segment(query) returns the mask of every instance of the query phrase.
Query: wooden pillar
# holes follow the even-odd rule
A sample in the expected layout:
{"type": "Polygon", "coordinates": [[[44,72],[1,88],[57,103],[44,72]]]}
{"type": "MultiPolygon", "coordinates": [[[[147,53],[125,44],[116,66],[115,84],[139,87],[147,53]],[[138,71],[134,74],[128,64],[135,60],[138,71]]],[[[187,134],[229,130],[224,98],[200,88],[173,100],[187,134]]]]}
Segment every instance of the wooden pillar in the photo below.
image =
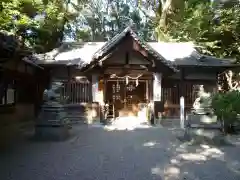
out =
{"type": "Polygon", "coordinates": [[[104,75],[103,78],[104,83],[103,94],[103,100],[104,104],[107,103],[108,103],[107,100],[106,96],[107,92],[107,80],[108,76],[104,75]]]}
{"type": "MultiPolygon", "coordinates": [[[[110,109],[106,109],[106,103],[108,103],[106,98],[107,90],[107,76],[105,75],[103,75],[103,82],[102,86],[103,84],[102,99],[101,109],[100,120],[101,122],[105,123],[105,121],[107,118],[108,114],[106,114],[110,111],[108,110],[110,109]]],[[[109,106],[107,107],[109,108],[109,106]]]]}
{"type": "Polygon", "coordinates": [[[98,87],[98,75],[94,74],[93,76],[92,74],[92,100],[93,102],[97,102],[98,87]]]}
{"type": "Polygon", "coordinates": [[[162,80],[162,74],[160,73],[154,73],[153,88],[153,101],[161,101],[161,96],[162,86],[161,88],[162,80]]]}
{"type": "Polygon", "coordinates": [[[88,121],[89,124],[96,122],[99,122],[100,120],[100,108],[101,110],[100,104],[98,98],[98,86],[99,78],[98,74],[93,74],[91,80],[92,78],[92,102],[90,110],[89,118],[91,118],[88,121]]]}
{"type": "Polygon", "coordinates": [[[149,98],[149,80],[147,80],[145,81],[146,85],[146,101],[148,104],[149,98]]]}
{"type": "Polygon", "coordinates": [[[179,88],[180,92],[180,127],[183,128],[184,128],[185,114],[185,88],[181,88],[182,87],[186,86],[185,85],[184,80],[184,69],[182,69],[181,73],[180,82],[180,90],[179,88]]]}
{"type": "Polygon", "coordinates": [[[162,104],[164,104],[160,101],[162,101],[161,93],[162,91],[162,74],[160,73],[154,73],[153,76],[154,80],[153,78],[153,110],[154,116],[152,118],[154,119],[151,119],[151,123],[154,124],[158,123],[157,121],[162,117],[159,117],[163,110],[162,104]]]}

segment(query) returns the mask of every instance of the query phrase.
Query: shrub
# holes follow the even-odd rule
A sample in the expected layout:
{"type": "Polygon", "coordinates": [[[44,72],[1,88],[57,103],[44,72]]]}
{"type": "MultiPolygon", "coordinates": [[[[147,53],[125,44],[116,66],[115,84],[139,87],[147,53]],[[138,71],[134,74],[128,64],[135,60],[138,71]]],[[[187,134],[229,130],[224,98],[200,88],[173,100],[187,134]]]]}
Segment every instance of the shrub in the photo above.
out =
{"type": "Polygon", "coordinates": [[[240,92],[238,91],[229,91],[231,92],[223,93],[218,93],[213,96],[212,101],[212,107],[214,111],[215,115],[217,115],[218,119],[224,124],[224,128],[225,132],[233,131],[233,127],[234,123],[238,120],[237,117],[240,113],[240,92]]]}

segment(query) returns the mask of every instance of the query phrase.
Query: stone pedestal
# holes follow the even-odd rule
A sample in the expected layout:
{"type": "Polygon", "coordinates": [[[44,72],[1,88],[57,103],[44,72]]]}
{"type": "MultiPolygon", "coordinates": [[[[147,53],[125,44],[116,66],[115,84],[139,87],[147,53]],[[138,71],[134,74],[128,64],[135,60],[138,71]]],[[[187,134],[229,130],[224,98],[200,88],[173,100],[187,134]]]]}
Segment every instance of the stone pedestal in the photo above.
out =
{"type": "Polygon", "coordinates": [[[35,136],[37,139],[46,140],[63,140],[69,137],[69,126],[67,120],[67,113],[65,110],[64,106],[57,103],[49,103],[42,106],[42,109],[37,120],[35,128],[35,136]]]}
{"type": "Polygon", "coordinates": [[[187,116],[187,121],[186,123],[188,127],[194,128],[198,128],[213,129],[220,129],[221,127],[221,123],[217,120],[217,116],[213,115],[199,114],[190,114],[188,115],[187,116]]]}
{"type": "Polygon", "coordinates": [[[194,140],[200,143],[204,142],[213,143],[223,143],[223,134],[221,131],[221,124],[218,120],[217,122],[217,117],[213,115],[203,115],[197,114],[199,115],[193,114],[191,114],[187,116],[186,128],[185,131],[185,137],[183,138],[190,140],[194,140]]]}

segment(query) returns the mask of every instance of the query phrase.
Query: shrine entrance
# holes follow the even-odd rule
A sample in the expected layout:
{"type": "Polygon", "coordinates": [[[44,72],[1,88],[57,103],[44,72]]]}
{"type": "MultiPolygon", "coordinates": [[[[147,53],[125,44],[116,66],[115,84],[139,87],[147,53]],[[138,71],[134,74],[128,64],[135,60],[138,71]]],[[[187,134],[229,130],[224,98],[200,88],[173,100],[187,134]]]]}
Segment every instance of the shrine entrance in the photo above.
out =
{"type": "Polygon", "coordinates": [[[111,79],[106,81],[106,95],[105,97],[107,102],[112,110],[112,112],[111,112],[113,117],[126,116],[137,116],[141,108],[140,105],[143,104],[147,104],[148,94],[148,80],[137,80],[115,79],[111,79]]]}
{"type": "Polygon", "coordinates": [[[162,76],[167,77],[178,71],[173,64],[168,61],[152,48],[140,40],[134,32],[130,29],[126,29],[123,33],[118,35],[107,43],[94,54],[92,61],[81,69],[82,73],[85,73],[93,77],[91,78],[92,88],[92,93],[93,101],[101,104],[101,114],[104,115],[102,119],[136,119],[140,121],[148,121],[153,119],[154,105],[154,101],[161,103],[161,82],[162,76]],[[125,117],[127,116],[137,116],[137,118],[116,118],[119,117],[125,117]]]}

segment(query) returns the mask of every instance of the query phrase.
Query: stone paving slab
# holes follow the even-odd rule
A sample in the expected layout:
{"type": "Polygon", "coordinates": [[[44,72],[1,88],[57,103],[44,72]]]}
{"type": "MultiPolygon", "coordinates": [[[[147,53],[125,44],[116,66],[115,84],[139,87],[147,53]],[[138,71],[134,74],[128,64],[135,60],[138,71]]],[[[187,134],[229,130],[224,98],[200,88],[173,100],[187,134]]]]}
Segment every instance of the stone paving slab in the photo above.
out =
{"type": "Polygon", "coordinates": [[[152,127],[141,129],[141,128],[129,130],[111,130],[105,129],[101,126],[94,126],[81,125],[73,127],[72,132],[73,136],[65,142],[36,142],[27,140],[20,145],[10,151],[0,154],[0,172],[1,180],[77,180],[175,180],[236,180],[240,179],[240,144],[226,147],[214,147],[206,144],[202,144],[195,146],[185,143],[180,142],[176,137],[175,131],[179,131],[175,128],[152,127]]]}

